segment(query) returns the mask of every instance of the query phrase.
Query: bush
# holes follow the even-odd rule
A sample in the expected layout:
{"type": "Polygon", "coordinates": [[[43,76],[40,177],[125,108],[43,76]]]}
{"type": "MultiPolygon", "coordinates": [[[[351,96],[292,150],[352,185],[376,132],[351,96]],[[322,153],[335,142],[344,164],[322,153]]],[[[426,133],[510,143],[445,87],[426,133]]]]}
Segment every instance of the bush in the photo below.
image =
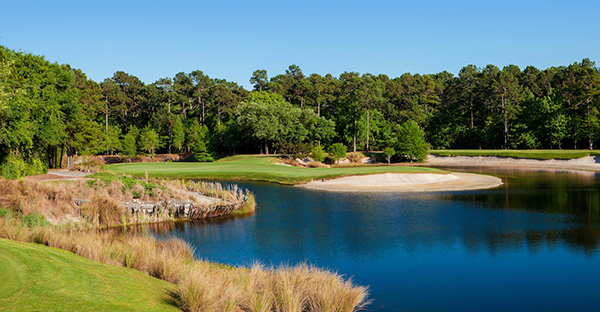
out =
{"type": "Polygon", "coordinates": [[[277,145],[281,154],[285,154],[293,158],[298,158],[303,159],[307,157],[311,151],[312,146],[310,143],[300,142],[282,142],[277,145]]]}
{"type": "Polygon", "coordinates": [[[331,145],[329,149],[329,153],[331,157],[335,159],[337,163],[341,157],[342,158],[346,157],[346,146],[341,143],[336,143],[332,145],[331,145]]]}
{"type": "Polygon", "coordinates": [[[388,164],[390,164],[392,156],[393,156],[397,153],[396,152],[392,147],[388,147],[384,149],[383,153],[385,157],[388,162],[388,164]]]}
{"type": "Polygon", "coordinates": [[[312,168],[323,168],[327,166],[321,162],[315,161],[311,161],[307,163],[307,167],[312,168]]]}
{"type": "Polygon", "coordinates": [[[315,146],[311,151],[312,158],[316,161],[321,162],[323,162],[325,158],[325,154],[324,149],[320,146],[315,146]]]}
{"type": "Polygon", "coordinates": [[[28,227],[31,228],[35,227],[46,226],[50,224],[44,217],[43,215],[37,213],[33,213],[25,216],[22,219],[23,225],[28,227]]]}
{"type": "Polygon", "coordinates": [[[352,153],[348,153],[346,157],[353,163],[361,163],[361,161],[364,156],[364,154],[358,152],[354,152],[352,153]]]}
{"type": "Polygon", "coordinates": [[[47,173],[47,168],[41,160],[37,158],[31,158],[26,161],[19,157],[7,156],[0,164],[0,176],[4,177],[8,179],[17,179],[26,176],[41,174],[47,173]]]}
{"type": "Polygon", "coordinates": [[[416,160],[419,162],[423,162],[427,158],[428,150],[428,145],[425,141],[423,132],[416,122],[409,120],[400,127],[398,141],[398,154],[410,161],[416,160]]]}
{"type": "Polygon", "coordinates": [[[209,153],[205,143],[202,139],[198,139],[194,145],[193,148],[193,154],[196,161],[201,162],[213,162],[214,160],[213,156],[209,153]]]}

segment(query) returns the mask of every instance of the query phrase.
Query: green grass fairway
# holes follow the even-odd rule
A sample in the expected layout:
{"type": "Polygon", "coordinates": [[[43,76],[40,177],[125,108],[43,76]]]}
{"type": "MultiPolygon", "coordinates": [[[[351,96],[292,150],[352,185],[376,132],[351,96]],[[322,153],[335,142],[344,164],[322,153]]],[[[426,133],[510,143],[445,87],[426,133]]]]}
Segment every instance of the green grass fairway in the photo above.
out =
{"type": "Polygon", "coordinates": [[[216,180],[239,180],[272,182],[284,184],[297,184],[309,181],[313,179],[327,179],[341,176],[383,173],[448,173],[442,170],[422,167],[392,166],[373,166],[338,168],[313,168],[295,167],[272,164],[273,156],[234,156],[211,163],[148,163],[116,164],[108,166],[111,172],[128,174],[135,176],[144,176],[146,171],[152,177],[182,178],[189,179],[216,180]]]}
{"type": "Polygon", "coordinates": [[[174,285],[148,276],[138,271],[99,263],[62,250],[29,243],[20,243],[0,238],[0,311],[180,311],[177,307],[169,303],[168,291],[174,289],[174,285]]]}
{"type": "Polygon", "coordinates": [[[441,156],[498,156],[505,157],[526,158],[547,160],[550,159],[571,159],[580,158],[592,155],[600,155],[600,151],[578,150],[431,150],[429,154],[435,154],[441,156]]]}

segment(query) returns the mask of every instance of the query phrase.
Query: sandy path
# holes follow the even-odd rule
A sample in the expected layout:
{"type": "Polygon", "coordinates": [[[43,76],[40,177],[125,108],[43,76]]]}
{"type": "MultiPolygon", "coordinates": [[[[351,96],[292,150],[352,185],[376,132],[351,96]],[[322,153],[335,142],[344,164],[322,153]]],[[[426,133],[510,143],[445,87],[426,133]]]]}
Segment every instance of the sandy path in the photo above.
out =
{"type": "Polygon", "coordinates": [[[85,177],[92,173],[87,173],[76,171],[63,170],[59,170],[53,169],[54,170],[49,170],[47,174],[43,174],[39,175],[25,177],[25,179],[34,180],[40,182],[47,182],[54,181],[66,180],[89,179],[85,177]]]}
{"type": "Polygon", "coordinates": [[[507,157],[485,156],[455,156],[451,157],[439,156],[431,154],[425,163],[421,164],[428,167],[445,166],[476,167],[500,167],[548,169],[553,170],[559,169],[564,170],[573,170],[600,171],[600,156],[590,156],[574,159],[566,160],[556,159],[544,160],[507,157]]]}
{"type": "Polygon", "coordinates": [[[469,190],[486,189],[496,187],[503,184],[500,178],[485,175],[466,173],[438,174],[423,173],[417,174],[387,173],[371,175],[346,177],[323,181],[313,181],[299,186],[311,189],[344,192],[424,192],[447,191],[469,190]]]}

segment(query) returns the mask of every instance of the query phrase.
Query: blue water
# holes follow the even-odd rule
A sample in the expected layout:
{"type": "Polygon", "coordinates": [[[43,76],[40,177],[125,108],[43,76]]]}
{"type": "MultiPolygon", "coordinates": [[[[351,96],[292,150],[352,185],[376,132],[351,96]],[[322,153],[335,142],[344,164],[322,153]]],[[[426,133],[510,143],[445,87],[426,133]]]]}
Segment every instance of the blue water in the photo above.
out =
{"type": "Polygon", "coordinates": [[[244,265],[256,260],[269,264],[306,262],[337,271],[361,285],[369,285],[372,311],[600,311],[600,261],[598,252],[600,243],[600,179],[596,174],[501,171],[497,170],[490,173],[503,178],[506,184],[496,189],[481,191],[406,194],[398,193],[334,193],[262,183],[236,183],[256,193],[258,208],[254,215],[183,223],[178,223],[165,235],[176,235],[189,241],[196,249],[196,257],[234,265],[244,265]]]}

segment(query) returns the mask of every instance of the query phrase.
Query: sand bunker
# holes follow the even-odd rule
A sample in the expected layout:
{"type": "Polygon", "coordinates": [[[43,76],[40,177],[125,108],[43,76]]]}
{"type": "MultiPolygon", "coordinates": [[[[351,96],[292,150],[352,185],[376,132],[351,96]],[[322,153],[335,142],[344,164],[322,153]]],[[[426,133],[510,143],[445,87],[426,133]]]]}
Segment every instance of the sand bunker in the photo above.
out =
{"type": "Polygon", "coordinates": [[[450,167],[454,166],[467,167],[503,167],[533,169],[531,168],[553,170],[557,169],[566,170],[575,170],[600,171],[600,156],[590,156],[568,160],[558,159],[543,160],[507,157],[489,156],[441,156],[430,154],[427,161],[424,165],[430,167],[450,167]]]}
{"type": "Polygon", "coordinates": [[[500,178],[485,175],[466,173],[438,174],[422,173],[409,174],[398,173],[381,174],[346,177],[323,181],[313,181],[299,186],[311,189],[344,192],[424,192],[445,191],[474,190],[491,188],[499,186],[503,184],[500,178]]]}

